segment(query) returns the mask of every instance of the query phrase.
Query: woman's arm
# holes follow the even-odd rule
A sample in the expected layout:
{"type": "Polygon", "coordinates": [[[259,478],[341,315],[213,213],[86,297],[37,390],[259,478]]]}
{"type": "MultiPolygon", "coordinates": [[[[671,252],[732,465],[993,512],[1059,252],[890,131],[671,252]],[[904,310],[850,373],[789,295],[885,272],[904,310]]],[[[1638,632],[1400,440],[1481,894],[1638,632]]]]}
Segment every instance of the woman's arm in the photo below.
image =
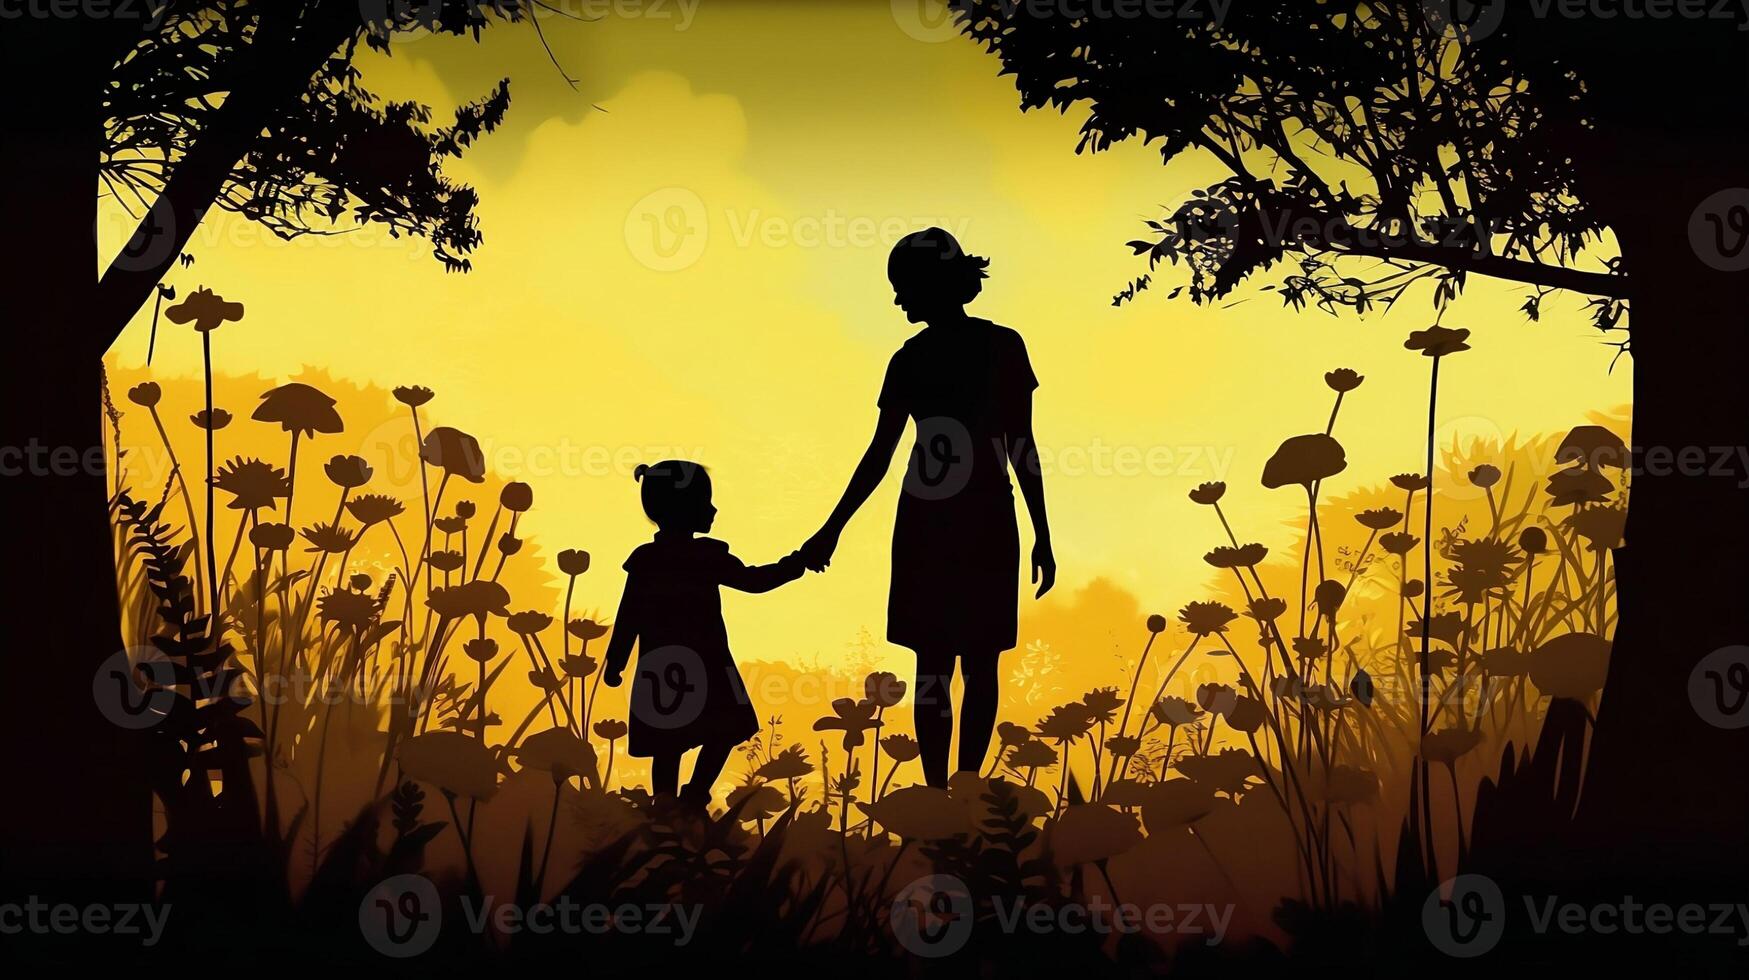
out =
{"type": "Polygon", "coordinates": [[[903,434],[906,418],[905,412],[892,408],[883,408],[880,412],[875,431],[840,500],[820,530],[800,549],[808,567],[818,571],[828,564],[840,534],[851,518],[879,485],[889,468],[894,451],[903,434]]]}
{"type": "Polygon", "coordinates": [[[1032,581],[1040,586],[1035,596],[1042,597],[1054,586],[1056,569],[1046,508],[1041,468],[1032,429],[1032,399],[1029,391],[1020,400],[1007,440],[1007,454],[1031,518],[1035,540],[1032,556],[1032,581]]]}

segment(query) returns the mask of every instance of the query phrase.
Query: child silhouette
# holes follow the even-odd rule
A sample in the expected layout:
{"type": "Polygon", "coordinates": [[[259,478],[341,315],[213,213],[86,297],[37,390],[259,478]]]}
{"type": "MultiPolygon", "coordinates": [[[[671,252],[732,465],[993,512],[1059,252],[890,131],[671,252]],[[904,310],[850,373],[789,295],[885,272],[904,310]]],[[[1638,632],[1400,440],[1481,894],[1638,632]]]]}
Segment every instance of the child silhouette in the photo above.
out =
{"type": "Polygon", "coordinates": [[[751,593],[767,592],[801,576],[805,567],[796,553],[770,565],[748,566],[730,553],[726,542],[693,535],[710,531],[715,514],[708,473],[694,461],[668,460],[635,469],[645,513],[658,529],[652,541],[637,547],[623,565],[628,575],[606,656],[604,682],[617,688],[636,642],[640,658],[631,693],[627,754],[652,758],[652,791],[657,796],[675,796],[681,755],[695,747],[701,749],[681,799],[698,807],[709,803],[711,788],[733,748],[759,731],[759,722],[729,649],[719,592],[720,585],[751,593]]]}

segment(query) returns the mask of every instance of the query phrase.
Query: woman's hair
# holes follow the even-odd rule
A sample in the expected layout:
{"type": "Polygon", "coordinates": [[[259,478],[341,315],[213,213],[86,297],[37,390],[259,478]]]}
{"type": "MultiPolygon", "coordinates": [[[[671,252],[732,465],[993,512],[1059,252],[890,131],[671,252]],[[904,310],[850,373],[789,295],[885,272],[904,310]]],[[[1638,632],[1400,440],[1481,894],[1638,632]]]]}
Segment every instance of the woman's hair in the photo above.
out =
{"type": "Polygon", "coordinates": [[[711,499],[711,486],[708,474],[703,466],[695,462],[670,459],[652,465],[640,464],[634,469],[634,477],[641,485],[641,502],[647,517],[660,527],[692,517],[711,499]]]}
{"type": "Polygon", "coordinates": [[[904,236],[894,246],[889,255],[888,272],[895,285],[902,285],[908,290],[934,295],[944,301],[962,305],[969,302],[979,294],[990,263],[988,258],[968,254],[950,233],[937,226],[904,236]]]}

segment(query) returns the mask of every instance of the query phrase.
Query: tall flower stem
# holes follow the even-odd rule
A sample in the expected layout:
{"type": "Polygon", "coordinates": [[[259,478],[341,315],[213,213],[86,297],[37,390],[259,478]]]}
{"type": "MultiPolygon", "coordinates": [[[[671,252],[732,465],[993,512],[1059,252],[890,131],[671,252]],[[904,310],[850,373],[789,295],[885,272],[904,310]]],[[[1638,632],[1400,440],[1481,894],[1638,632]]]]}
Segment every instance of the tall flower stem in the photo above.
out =
{"type": "Polygon", "coordinates": [[[216,617],[219,609],[219,588],[216,557],[212,547],[215,529],[214,496],[213,476],[214,470],[214,456],[213,379],[210,330],[202,330],[205,406],[206,505],[205,514],[206,571],[209,599],[209,612],[216,617]]]}
{"type": "MultiPolygon", "coordinates": [[[[179,485],[184,502],[190,535],[195,548],[200,550],[202,538],[196,530],[197,524],[192,499],[177,456],[155,405],[147,407],[149,414],[169,456],[173,476],[179,485]]],[[[197,561],[195,568],[195,594],[204,600],[209,596],[202,579],[208,574],[197,561]]],[[[209,439],[208,463],[209,477],[211,470],[211,429],[208,433],[209,439]]],[[[207,505],[210,514],[212,504],[212,492],[209,485],[207,505]]],[[[208,394],[209,422],[211,398],[208,394]]],[[[211,541],[210,536],[207,541],[210,552],[211,541]]],[[[209,522],[207,534],[211,534],[209,522]]]]}

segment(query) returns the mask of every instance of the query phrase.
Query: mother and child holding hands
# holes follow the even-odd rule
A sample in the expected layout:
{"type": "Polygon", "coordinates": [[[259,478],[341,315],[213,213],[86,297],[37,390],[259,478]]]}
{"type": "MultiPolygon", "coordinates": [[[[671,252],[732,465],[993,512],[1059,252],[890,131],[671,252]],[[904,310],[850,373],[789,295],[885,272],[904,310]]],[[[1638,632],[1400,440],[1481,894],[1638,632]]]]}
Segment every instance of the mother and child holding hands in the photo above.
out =
{"type": "Polygon", "coordinates": [[[716,515],[708,472],[696,462],[669,460],[637,468],[643,506],[658,532],[623,564],[628,576],[606,656],[604,681],[618,687],[635,645],[640,656],[632,688],[627,752],[652,759],[653,791],[702,807],[733,748],[759,731],[759,722],[729,649],[718,588],[764,593],[829,564],[843,528],[883,480],[909,417],[917,428],[895,519],[886,639],[916,653],[915,724],[927,784],[945,788],[953,729],[952,678],[956,659],[963,682],[957,763],[959,771],[981,771],[998,713],[999,654],[1016,646],[1020,547],[1009,470],[1013,470],[1032,522],[1031,577],[1041,598],[1054,584],[1056,570],[1030,413],[1036,382],[1021,335],[1013,330],[967,314],[964,306],[979,294],[990,260],[965,253],[948,232],[933,227],[901,238],[889,254],[888,271],[896,302],[911,323],[926,324],[891,357],[880,393],[875,431],[841,498],[823,525],[798,551],[770,565],[746,565],[708,533],[716,515]],[[692,748],[700,749],[689,782],[679,790],[679,759],[692,748]]]}

